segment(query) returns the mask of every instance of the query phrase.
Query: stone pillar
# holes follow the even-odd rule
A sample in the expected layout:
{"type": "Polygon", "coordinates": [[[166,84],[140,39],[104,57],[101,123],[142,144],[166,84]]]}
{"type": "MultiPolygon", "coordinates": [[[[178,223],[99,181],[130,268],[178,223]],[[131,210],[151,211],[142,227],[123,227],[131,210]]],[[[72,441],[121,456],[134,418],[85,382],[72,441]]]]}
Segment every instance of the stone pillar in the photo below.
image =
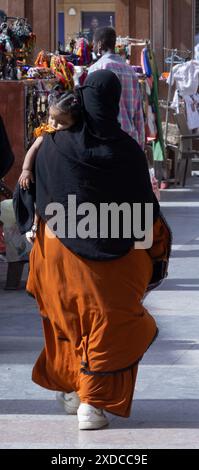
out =
{"type": "Polygon", "coordinates": [[[4,11],[5,11],[8,16],[19,17],[23,17],[27,18],[29,22],[33,25],[33,4],[34,0],[0,0],[0,9],[4,11]]]}
{"type": "MultiPolygon", "coordinates": [[[[151,35],[151,13],[150,4],[151,4],[150,0],[130,0],[129,5],[129,18],[130,24],[129,33],[130,37],[137,39],[150,39],[151,35]]],[[[132,46],[132,57],[131,62],[136,65],[136,64],[140,64],[140,60],[141,52],[143,46],[132,46]]]]}
{"type": "Polygon", "coordinates": [[[165,53],[164,49],[165,43],[165,26],[166,28],[165,19],[165,1],[163,0],[152,0],[151,15],[151,35],[152,45],[155,52],[159,70],[160,71],[164,70],[164,63],[165,53]]]}
{"type": "Polygon", "coordinates": [[[129,10],[130,32],[130,36],[139,39],[149,39],[150,37],[150,0],[130,0],[129,5],[129,10]]]}
{"type": "Polygon", "coordinates": [[[3,10],[7,15],[8,9],[8,0],[0,0],[0,10],[3,10]]]}
{"type": "Polygon", "coordinates": [[[124,37],[129,36],[130,28],[129,6],[131,0],[116,0],[116,27],[117,35],[120,36],[124,37]]]}
{"type": "Polygon", "coordinates": [[[55,0],[33,0],[33,30],[37,37],[36,49],[36,53],[42,49],[49,51],[54,51],[56,46],[56,4],[55,0]]]}
{"type": "Polygon", "coordinates": [[[167,47],[182,49],[182,50],[187,49],[193,50],[194,25],[195,23],[193,19],[193,16],[195,8],[195,0],[175,0],[175,2],[171,0],[166,0],[167,8],[167,12],[166,39],[167,47]]]}
{"type": "Polygon", "coordinates": [[[19,17],[24,17],[25,13],[25,0],[19,0],[21,1],[15,0],[8,0],[8,16],[19,17]]]}

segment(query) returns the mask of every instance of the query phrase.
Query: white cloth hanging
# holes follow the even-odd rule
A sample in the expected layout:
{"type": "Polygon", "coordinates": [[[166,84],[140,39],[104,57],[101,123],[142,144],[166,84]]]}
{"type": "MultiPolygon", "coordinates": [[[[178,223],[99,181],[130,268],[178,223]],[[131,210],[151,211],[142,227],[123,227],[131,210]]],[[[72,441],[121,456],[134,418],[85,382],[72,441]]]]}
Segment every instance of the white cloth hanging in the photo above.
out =
{"type": "Polygon", "coordinates": [[[189,96],[197,93],[197,92],[199,85],[199,62],[194,60],[192,60],[181,64],[175,65],[167,80],[167,83],[173,85],[175,81],[177,90],[179,90],[181,96],[189,96]]]}
{"type": "Polygon", "coordinates": [[[199,128],[199,94],[194,94],[196,95],[186,96],[185,95],[184,100],[186,105],[187,119],[187,123],[190,130],[193,130],[199,128]]]}

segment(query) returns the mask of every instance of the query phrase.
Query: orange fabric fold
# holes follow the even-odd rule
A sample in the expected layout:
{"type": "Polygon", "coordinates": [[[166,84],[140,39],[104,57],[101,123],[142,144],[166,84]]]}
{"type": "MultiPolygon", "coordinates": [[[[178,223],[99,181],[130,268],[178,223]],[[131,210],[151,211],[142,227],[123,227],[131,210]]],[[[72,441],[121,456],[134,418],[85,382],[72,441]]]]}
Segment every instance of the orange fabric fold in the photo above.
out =
{"type": "Polygon", "coordinates": [[[30,256],[30,273],[26,289],[36,298],[43,319],[45,346],[36,363],[33,370],[33,380],[39,385],[52,390],[58,390],[68,392],[77,391],[82,401],[104,409],[112,413],[125,417],[129,416],[137,372],[137,364],[156,336],[157,328],[155,321],[142,304],[142,299],[147,288],[152,275],[153,265],[149,254],[144,250],[133,250],[127,255],[117,260],[105,262],[92,261],[81,258],[70,251],[56,238],[48,238],[46,225],[41,224],[35,243],[30,256]]]}

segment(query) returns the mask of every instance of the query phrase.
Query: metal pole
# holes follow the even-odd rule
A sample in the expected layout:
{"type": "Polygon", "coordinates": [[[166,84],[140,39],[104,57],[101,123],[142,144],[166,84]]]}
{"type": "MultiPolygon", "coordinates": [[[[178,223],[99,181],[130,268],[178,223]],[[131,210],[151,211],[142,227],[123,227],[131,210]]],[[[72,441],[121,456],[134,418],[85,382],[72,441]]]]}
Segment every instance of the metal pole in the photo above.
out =
{"type": "Polygon", "coordinates": [[[173,49],[172,52],[171,59],[170,74],[170,78],[168,94],[167,100],[166,115],[166,119],[165,136],[165,140],[164,138],[165,144],[165,149],[167,145],[168,128],[169,120],[169,108],[171,97],[172,83],[173,73],[174,57],[177,52],[177,49],[173,49]]]}

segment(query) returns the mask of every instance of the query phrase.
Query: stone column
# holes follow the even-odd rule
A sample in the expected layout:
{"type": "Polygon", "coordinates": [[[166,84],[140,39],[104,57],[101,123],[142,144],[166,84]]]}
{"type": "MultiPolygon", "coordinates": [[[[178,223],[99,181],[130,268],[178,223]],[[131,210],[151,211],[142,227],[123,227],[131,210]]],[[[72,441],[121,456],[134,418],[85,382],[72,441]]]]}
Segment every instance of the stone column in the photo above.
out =
{"type": "Polygon", "coordinates": [[[195,0],[175,0],[175,2],[171,0],[166,0],[167,8],[167,25],[166,29],[167,33],[166,37],[167,47],[182,49],[188,49],[192,50],[193,46],[194,26],[193,16],[195,0]]]}
{"type": "Polygon", "coordinates": [[[19,17],[24,17],[25,13],[25,0],[19,0],[21,1],[15,0],[8,0],[8,16],[19,17]]]}
{"type": "Polygon", "coordinates": [[[129,30],[130,25],[129,8],[130,0],[116,0],[116,27],[117,35],[120,36],[124,37],[129,36],[130,28],[129,30]]]}
{"type": "Polygon", "coordinates": [[[3,10],[7,15],[8,9],[8,0],[0,0],[0,10],[3,10]]]}
{"type": "Polygon", "coordinates": [[[165,1],[163,0],[152,0],[151,17],[151,35],[152,45],[155,52],[158,65],[160,71],[164,70],[164,61],[165,53],[164,49],[166,37],[165,30],[166,26],[165,9],[165,1]]]}
{"type": "Polygon", "coordinates": [[[49,51],[54,51],[56,46],[56,4],[55,0],[33,0],[33,30],[37,37],[36,49],[36,53],[42,49],[49,51]]]}

